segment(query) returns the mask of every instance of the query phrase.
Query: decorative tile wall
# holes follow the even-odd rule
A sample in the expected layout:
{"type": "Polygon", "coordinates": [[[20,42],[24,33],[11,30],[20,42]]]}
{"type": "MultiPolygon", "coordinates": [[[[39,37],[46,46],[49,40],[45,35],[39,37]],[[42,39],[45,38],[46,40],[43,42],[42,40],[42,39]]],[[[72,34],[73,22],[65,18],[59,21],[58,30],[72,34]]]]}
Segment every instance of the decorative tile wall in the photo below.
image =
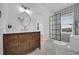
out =
{"type": "MultiPolygon", "coordinates": [[[[61,17],[62,15],[65,15],[70,13],[73,13],[74,16],[74,33],[76,35],[79,34],[78,32],[79,32],[78,30],[79,25],[77,23],[79,21],[79,3],[77,3],[73,5],[66,8],[65,8],[54,13],[54,15],[53,15],[55,18],[54,19],[56,20],[56,24],[59,24],[59,25],[55,25],[55,27],[57,27],[57,28],[61,28],[61,22],[57,22],[57,21],[60,21],[61,20],[61,17]],[[61,14],[61,16],[57,16],[57,15],[61,14]]],[[[60,34],[60,36],[58,35],[55,36],[55,37],[57,37],[58,40],[59,40],[59,38],[62,38],[60,37],[62,35],[60,34]],[[57,36],[58,36],[58,37],[57,36]]],[[[55,31],[56,32],[55,34],[60,33],[61,32],[61,29],[59,30],[59,32],[58,31],[55,31]]],[[[49,25],[50,26],[50,29],[53,25],[51,26],[49,25]]],[[[54,35],[51,34],[51,36],[54,36],[54,35]]],[[[51,32],[52,30],[49,30],[51,32]]],[[[53,23],[52,23],[53,24],[53,23]]],[[[53,32],[52,32],[53,33],[53,32]]],[[[62,40],[62,39],[61,40],[62,40]]]]}
{"type": "Polygon", "coordinates": [[[53,16],[54,17],[50,16],[49,25],[49,38],[52,39],[58,40],[56,39],[60,40],[61,39],[60,36],[61,30],[60,26],[61,22],[61,17],[60,18],[61,14],[60,13],[55,15],[53,16]],[[59,18],[60,20],[58,20],[59,18]]]}
{"type": "Polygon", "coordinates": [[[63,9],[59,11],[55,12],[55,14],[57,14],[61,13],[61,15],[70,14],[68,13],[73,13],[74,15],[74,31],[75,33],[73,34],[77,35],[78,33],[78,26],[77,28],[78,24],[76,24],[79,20],[79,3],[77,3],[73,5],[63,9]]]}

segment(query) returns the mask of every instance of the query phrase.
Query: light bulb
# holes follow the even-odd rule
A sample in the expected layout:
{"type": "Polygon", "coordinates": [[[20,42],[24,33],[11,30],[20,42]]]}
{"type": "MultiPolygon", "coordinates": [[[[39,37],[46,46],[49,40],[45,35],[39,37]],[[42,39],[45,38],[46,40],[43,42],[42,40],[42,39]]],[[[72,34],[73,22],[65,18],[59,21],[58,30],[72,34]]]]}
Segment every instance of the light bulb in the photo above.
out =
{"type": "Polygon", "coordinates": [[[29,14],[31,14],[31,11],[28,9],[24,10],[29,14]]]}
{"type": "Polygon", "coordinates": [[[19,8],[21,12],[24,12],[26,10],[20,6],[20,8],[19,8]]]}

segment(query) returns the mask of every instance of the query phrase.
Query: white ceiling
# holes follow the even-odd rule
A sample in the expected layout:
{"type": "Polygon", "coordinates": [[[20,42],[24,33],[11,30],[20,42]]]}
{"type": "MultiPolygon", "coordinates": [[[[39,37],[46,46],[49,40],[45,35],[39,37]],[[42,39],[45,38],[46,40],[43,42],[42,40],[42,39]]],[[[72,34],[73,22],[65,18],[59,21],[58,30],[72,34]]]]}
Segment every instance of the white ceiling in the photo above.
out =
{"type": "Polygon", "coordinates": [[[47,11],[54,12],[55,12],[65,8],[74,4],[75,3],[45,3],[47,4],[43,3],[41,4],[47,9],[49,10],[47,11]]]}
{"type": "Polygon", "coordinates": [[[30,7],[32,9],[35,10],[35,12],[37,12],[38,13],[39,12],[39,13],[43,13],[45,9],[46,11],[50,12],[52,15],[54,12],[56,12],[67,7],[70,6],[76,3],[22,3],[23,5],[30,7]],[[43,12],[42,12],[43,9],[43,12]],[[40,12],[39,11],[40,11],[40,12]]]}

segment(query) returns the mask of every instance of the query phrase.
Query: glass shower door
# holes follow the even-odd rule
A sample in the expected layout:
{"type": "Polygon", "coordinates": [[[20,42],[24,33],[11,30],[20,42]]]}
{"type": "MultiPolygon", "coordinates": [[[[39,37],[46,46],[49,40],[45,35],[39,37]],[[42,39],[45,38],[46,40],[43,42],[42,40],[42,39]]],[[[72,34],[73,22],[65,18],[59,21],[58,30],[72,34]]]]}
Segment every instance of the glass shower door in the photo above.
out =
{"type": "Polygon", "coordinates": [[[61,17],[59,13],[58,15],[50,16],[49,21],[49,38],[52,39],[60,41],[61,39],[61,17]]]}

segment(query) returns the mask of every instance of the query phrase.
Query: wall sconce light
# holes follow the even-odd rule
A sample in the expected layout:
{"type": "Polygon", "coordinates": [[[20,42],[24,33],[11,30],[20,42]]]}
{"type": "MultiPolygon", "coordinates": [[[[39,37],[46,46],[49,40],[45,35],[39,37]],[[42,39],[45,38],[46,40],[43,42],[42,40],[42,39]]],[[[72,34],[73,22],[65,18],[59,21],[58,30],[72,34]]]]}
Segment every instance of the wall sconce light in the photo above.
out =
{"type": "Polygon", "coordinates": [[[27,7],[26,7],[23,5],[20,6],[26,10],[28,9],[29,10],[31,8],[27,7]]]}
{"type": "Polygon", "coordinates": [[[27,12],[29,15],[31,13],[30,8],[23,5],[20,6],[20,11],[23,12],[27,12]]]}

